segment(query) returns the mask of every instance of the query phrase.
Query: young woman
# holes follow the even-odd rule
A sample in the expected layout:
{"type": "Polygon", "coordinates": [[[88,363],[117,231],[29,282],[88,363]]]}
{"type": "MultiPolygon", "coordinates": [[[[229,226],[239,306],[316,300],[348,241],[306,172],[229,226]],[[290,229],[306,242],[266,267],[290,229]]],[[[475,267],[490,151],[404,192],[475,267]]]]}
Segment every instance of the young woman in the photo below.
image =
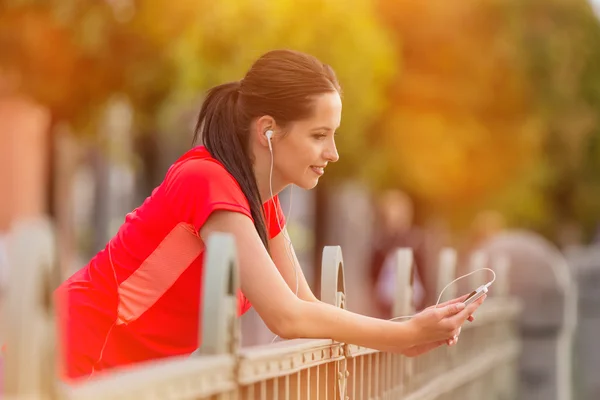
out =
{"type": "Polygon", "coordinates": [[[339,160],[334,134],[340,124],[342,104],[339,85],[332,69],[313,57],[297,51],[270,51],[255,62],[242,80],[221,85],[210,90],[200,111],[194,142],[201,140],[203,146],[194,147],[171,166],[162,182],[139,208],[128,214],[118,232],[88,264],[57,289],[67,378],[88,376],[96,371],[147,360],[191,353],[200,346],[198,335],[204,241],[214,232],[227,232],[235,236],[238,253],[241,283],[239,314],[246,312],[251,304],[273,332],[283,338],[324,338],[414,356],[446,343],[453,345],[462,325],[483,301],[464,307],[460,298],[436,308],[427,309],[409,321],[400,323],[366,317],[321,302],[313,295],[298,265],[298,293],[296,297],[296,254],[288,255],[284,235],[285,223],[277,194],[291,183],[305,189],[314,188],[329,163],[339,160]]]}

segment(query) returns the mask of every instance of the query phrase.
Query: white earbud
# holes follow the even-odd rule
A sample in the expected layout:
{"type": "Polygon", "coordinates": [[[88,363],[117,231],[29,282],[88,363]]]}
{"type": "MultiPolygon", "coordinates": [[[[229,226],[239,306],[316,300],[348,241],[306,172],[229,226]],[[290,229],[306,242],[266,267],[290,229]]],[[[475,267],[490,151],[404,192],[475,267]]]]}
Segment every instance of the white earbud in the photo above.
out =
{"type": "Polygon", "coordinates": [[[268,143],[270,151],[272,152],[272,146],[271,139],[274,133],[273,130],[267,130],[265,133],[266,136],[268,140],[268,143]]]}
{"type": "MultiPolygon", "coordinates": [[[[274,160],[274,156],[273,152],[271,139],[274,134],[274,130],[268,129],[265,133],[269,146],[271,163],[270,164],[269,187],[271,198],[269,200],[273,202],[275,213],[275,218],[281,232],[283,232],[283,236],[290,247],[286,246],[286,253],[290,261],[294,267],[295,277],[295,295],[298,297],[299,288],[298,267],[292,255],[292,244],[291,240],[280,223],[280,217],[278,211],[278,207],[274,204],[275,199],[272,184],[274,160]]],[[[290,200],[288,216],[291,214],[292,196],[291,190],[292,186],[290,184],[290,200]]],[[[279,336],[275,336],[271,343],[273,343],[279,336]]],[[[267,216],[267,220],[269,220],[269,216],[267,216]]]]}

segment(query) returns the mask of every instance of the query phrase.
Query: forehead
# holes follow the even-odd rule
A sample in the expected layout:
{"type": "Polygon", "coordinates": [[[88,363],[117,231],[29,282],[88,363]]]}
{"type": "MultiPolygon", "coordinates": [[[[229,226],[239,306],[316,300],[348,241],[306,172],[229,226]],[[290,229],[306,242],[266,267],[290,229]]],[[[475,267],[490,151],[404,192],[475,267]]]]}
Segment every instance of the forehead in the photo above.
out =
{"type": "Polygon", "coordinates": [[[314,98],[314,111],[311,117],[305,121],[311,125],[324,126],[334,130],[339,127],[341,120],[342,104],[340,96],[338,92],[332,92],[328,93],[324,93],[314,98]]]}

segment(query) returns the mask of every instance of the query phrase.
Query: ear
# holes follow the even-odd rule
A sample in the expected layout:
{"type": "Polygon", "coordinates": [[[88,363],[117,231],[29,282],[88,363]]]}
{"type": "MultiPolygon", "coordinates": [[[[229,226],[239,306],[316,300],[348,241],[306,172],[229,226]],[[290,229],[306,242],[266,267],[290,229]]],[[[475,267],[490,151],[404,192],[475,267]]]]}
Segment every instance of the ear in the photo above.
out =
{"type": "Polygon", "coordinates": [[[266,115],[257,119],[254,128],[253,134],[256,135],[258,141],[262,146],[269,147],[269,141],[266,135],[267,131],[273,131],[273,136],[275,136],[274,133],[276,130],[276,125],[275,120],[270,116],[266,115]]]}

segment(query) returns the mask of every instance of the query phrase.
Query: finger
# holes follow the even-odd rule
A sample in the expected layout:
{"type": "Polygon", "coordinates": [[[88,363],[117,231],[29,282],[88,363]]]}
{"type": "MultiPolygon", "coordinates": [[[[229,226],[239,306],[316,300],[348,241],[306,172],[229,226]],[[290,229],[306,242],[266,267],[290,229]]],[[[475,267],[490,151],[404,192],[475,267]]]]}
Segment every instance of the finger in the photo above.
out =
{"type": "Polygon", "coordinates": [[[459,337],[458,333],[457,335],[455,335],[449,339],[447,341],[448,345],[451,346],[455,345],[458,341],[459,337]]]}
{"type": "Polygon", "coordinates": [[[473,314],[477,309],[484,301],[487,296],[488,295],[484,295],[474,302],[468,305],[459,312],[452,315],[448,317],[451,322],[457,324],[458,326],[462,325],[467,318],[473,314]]]}
{"type": "Polygon", "coordinates": [[[446,306],[440,309],[441,317],[442,318],[446,318],[454,316],[465,310],[465,304],[461,302],[457,303],[454,303],[446,306]]]}
{"type": "Polygon", "coordinates": [[[462,327],[459,327],[456,331],[455,336],[454,334],[455,338],[458,338],[460,335],[462,327]]]}
{"type": "Polygon", "coordinates": [[[474,321],[474,317],[471,315],[466,319],[470,322],[473,322],[474,321]]]}
{"type": "Polygon", "coordinates": [[[447,306],[451,304],[459,303],[460,302],[464,302],[469,295],[470,294],[466,294],[462,296],[445,302],[437,305],[437,308],[439,308],[447,306]]]}

